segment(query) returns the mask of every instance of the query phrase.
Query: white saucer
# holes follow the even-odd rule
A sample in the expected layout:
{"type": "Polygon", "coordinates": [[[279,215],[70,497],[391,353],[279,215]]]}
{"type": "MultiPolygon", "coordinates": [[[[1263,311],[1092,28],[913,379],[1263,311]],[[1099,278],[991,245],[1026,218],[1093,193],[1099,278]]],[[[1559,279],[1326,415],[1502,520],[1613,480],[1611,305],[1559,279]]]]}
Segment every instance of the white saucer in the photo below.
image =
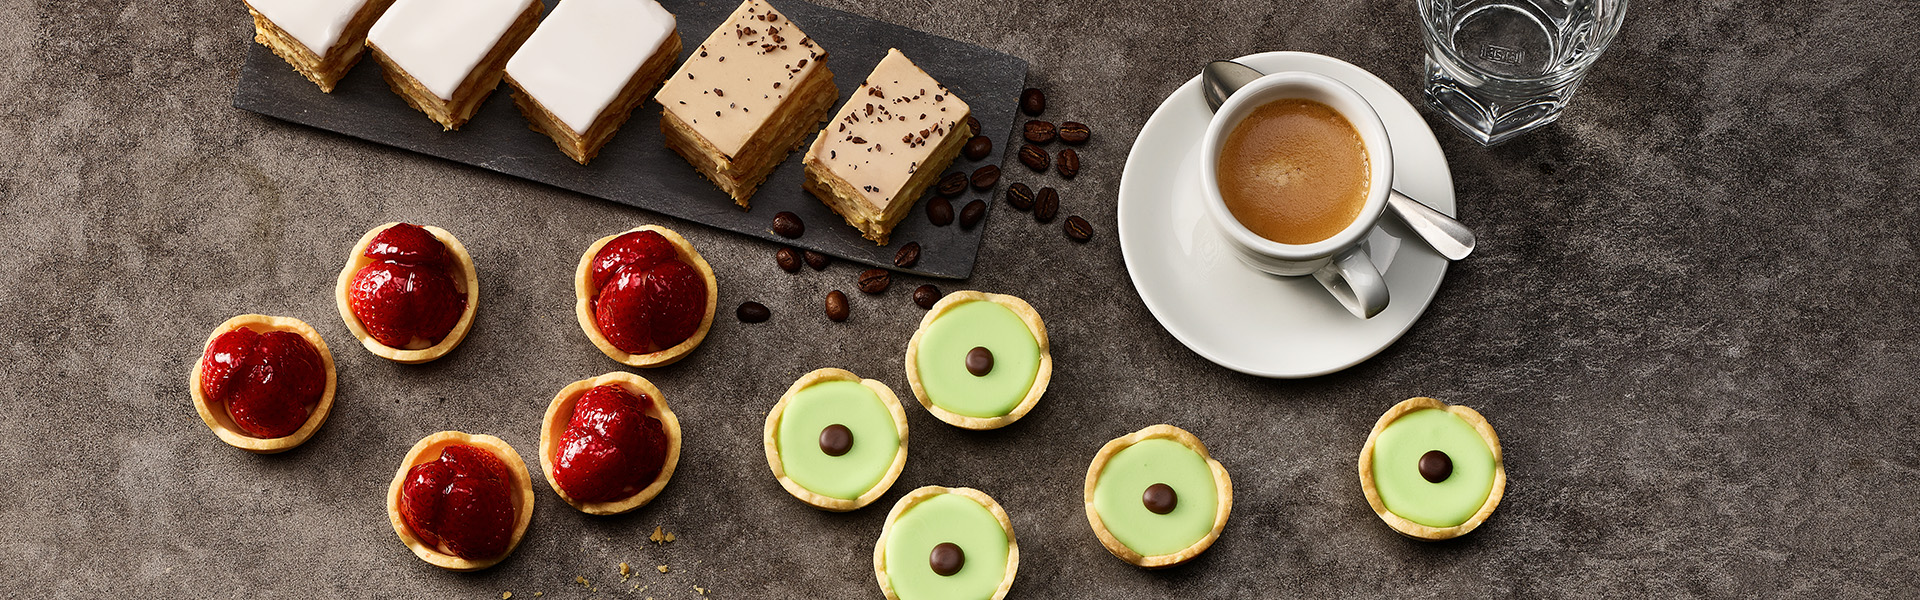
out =
{"type": "MultiPolygon", "coordinates": [[[[1131,278],[1144,303],[1167,330],[1196,353],[1229,369],[1263,377],[1302,378],[1337,372],[1373,357],[1404,334],[1432,301],[1449,263],[1388,215],[1366,241],[1390,288],[1390,307],[1370,320],[1352,316],[1311,277],[1279,278],[1257,272],[1237,261],[1204,209],[1197,150],[1212,115],[1205,103],[1197,75],[1170,95],[1143,127],[1126,162],[1118,197],[1118,236],[1131,278]]],[[[1263,72],[1306,71],[1332,77],[1355,89],[1372,104],[1387,126],[1394,159],[1394,188],[1448,215],[1455,214],[1454,190],[1446,160],[1433,133],[1412,105],[1383,81],[1354,65],[1323,55],[1295,52],[1269,52],[1236,59],[1263,72]]]]}

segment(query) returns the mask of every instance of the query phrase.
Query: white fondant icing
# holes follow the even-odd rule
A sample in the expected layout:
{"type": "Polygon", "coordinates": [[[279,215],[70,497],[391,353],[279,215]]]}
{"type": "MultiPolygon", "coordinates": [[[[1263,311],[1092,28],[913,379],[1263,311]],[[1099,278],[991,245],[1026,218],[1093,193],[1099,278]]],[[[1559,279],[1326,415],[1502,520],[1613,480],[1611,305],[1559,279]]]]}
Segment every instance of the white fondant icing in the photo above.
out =
{"type": "Polygon", "coordinates": [[[368,0],[247,0],[248,5],[310,50],[323,60],[349,24],[368,0]]]}
{"type": "Polygon", "coordinates": [[[516,19],[535,0],[397,0],[371,29],[367,40],[442,100],[451,100],[456,89],[514,24],[516,19]]]}
{"type": "Polygon", "coordinates": [[[553,10],[507,64],[506,71],[520,87],[577,133],[584,133],[620,93],[628,81],[652,55],[658,51],[675,30],[675,17],[653,0],[564,0],[553,10]]]}

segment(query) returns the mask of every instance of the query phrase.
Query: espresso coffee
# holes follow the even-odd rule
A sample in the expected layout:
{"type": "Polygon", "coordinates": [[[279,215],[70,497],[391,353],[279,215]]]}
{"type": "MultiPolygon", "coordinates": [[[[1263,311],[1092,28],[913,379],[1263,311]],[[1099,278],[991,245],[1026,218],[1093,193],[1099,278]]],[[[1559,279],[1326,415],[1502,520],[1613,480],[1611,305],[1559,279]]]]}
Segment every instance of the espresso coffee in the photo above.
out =
{"type": "Polygon", "coordinates": [[[1309,244],[1328,239],[1354,223],[1369,197],[1370,164],[1366,148],[1354,126],[1340,113],[1324,103],[1303,99],[1280,99],[1255,108],[1226,138],[1216,165],[1219,190],[1226,206],[1236,220],[1262,238],[1285,244],[1309,244]]]}

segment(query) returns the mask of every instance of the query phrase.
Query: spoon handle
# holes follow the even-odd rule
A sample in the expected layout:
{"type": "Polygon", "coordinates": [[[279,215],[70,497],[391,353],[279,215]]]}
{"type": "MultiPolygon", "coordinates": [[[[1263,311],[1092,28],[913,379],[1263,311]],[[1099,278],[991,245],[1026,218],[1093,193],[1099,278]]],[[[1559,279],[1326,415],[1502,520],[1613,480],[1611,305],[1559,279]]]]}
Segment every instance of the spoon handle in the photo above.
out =
{"type": "Polygon", "coordinates": [[[1389,195],[1388,204],[1390,211],[1411,228],[1441,254],[1450,260],[1458,261],[1465,258],[1474,250],[1476,242],[1474,234],[1462,223],[1393,189],[1389,195]]]}

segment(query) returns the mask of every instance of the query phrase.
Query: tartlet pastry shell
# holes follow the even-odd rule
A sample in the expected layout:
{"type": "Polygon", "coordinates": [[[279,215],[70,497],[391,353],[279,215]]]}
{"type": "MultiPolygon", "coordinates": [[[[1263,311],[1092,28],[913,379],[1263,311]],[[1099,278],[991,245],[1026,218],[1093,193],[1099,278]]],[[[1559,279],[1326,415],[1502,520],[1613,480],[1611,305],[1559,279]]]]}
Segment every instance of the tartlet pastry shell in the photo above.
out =
{"type": "Polygon", "coordinates": [[[296,318],[248,314],[233,317],[219,325],[208,337],[190,373],[189,390],[198,414],[210,429],[225,443],[253,453],[270,454],[287,451],[304,443],[323,425],[329,415],[335,397],[337,374],[333,358],[325,341],[310,325],[296,318]],[[326,378],[324,390],[305,423],[291,435],[278,438],[255,438],[238,429],[223,406],[216,410],[202,392],[201,374],[206,348],[220,335],[244,326],[249,327],[260,333],[275,331],[288,331],[298,334],[313,346],[322,360],[326,378]]]}
{"type": "Polygon", "coordinates": [[[472,257],[462,243],[444,228],[428,225],[420,226],[442,242],[454,262],[449,274],[466,296],[466,307],[460,318],[446,336],[438,343],[427,348],[412,350],[392,347],[381,343],[368,333],[352,309],[350,292],[351,282],[355,274],[375,261],[363,255],[366,249],[378,234],[400,223],[392,221],[369,230],[352,249],[347,263],[338,276],[336,286],[336,303],[342,318],[351,334],[369,351],[377,356],[405,364],[417,364],[431,361],[443,356],[459,345],[470,330],[475,318],[479,297],[477,274],[472,257]]]}
{"type": "Polygon", "coordinates": [[[1106,549],[1115,556],[1134,565],[1151,569],[1165,568],[1181,564],[1201,554],[1215,542],[1221,533],[1231,513],[1233,489],[1230,477],[1222,465],[1210,456],[1209,452],[1195,435],[1172,425],[1158,424],[1110,441],[1097,453],[1089,467],[1085,480],[1083,499],[1087,517],[1094,532],[1106,549]],[[1094,495],[1097,482],[1107,463],[1120,451],[1149,439],[1169,439],[1189,448],[1205,460],[1211,470],[1217,491],[1218,505],[1212,528],[1209,534],[1186,548],[1170,554],[1148,556],[1142,555],[1124,544],[1112,534],[1095,508],[1094,495]]]}
{"type": "Polygon", "coordinates": [[[387,498],[387,511],[391,524],[401,541],[423,561],[452,571],[474,571],[493,566],[512,554],[524,536],[532,517],[535,498],[532,490],[530,476],[520,455],[508,444],[499,438],[489,435],[472,435],[457,431],[442,431],[423,438],[412,447],[401,463],[389,487],[387,498]],[[514,489],[513,500],[517,515],[514,531],[507,548],[500,556],[478,561],[462,558],[425,544],[405,522],[400,510],[400,499],[404,482],[410,469],[422,463],[437,460],[446,446],[463,444],[478,447],[489,451],[507,467],[514,489]]]}
{"type": "Polygon", "coordinates": [[[577,267],[575,283],[576,295],[576,317],[587,338],[610,358],[625,365],[646,368],[666,366],[680,360],[695,349],[705,338],[713,322],[717,304],[718,288],[714,272],[697,250],[683,237],[669,229],[655,225],[646,225],[601,238],[587,248],[577,267]],[[621,235],[640,231],[656,231],[679,249],[680,258],[700,273],[707,287],[707,299],[704,317],[693,335],[678,345],[652,353],[640,354],[629,353],[613,345],[599,330],[594,318],[594,297],[597,292],[592,286],[592,263],[594,258],[605,245],[621,235]]]}
{"type": "Polygon", "coordinates": [[[1052,365],[1049,343],[1044,322],[1034,309],[1025,301],[1015,296],[971,291],[957,291],[946,296],[929,309],[910,341],[905,356],[905,371],[911,388],[916,398],[933,416],[951,425],[971,430],[989,430],[1007,426],[1021,419],[1037,405],[1050,382],[1052,365]],[[1038,345],[1040,363],[1032,386],[1025,397],[1008,414],[987,418],[966,416],[948,411],[934,404],[921,379],[917,364],[917,356],[922,339],[931,325],[946,312],[956,306],[971,301],[990,301],[1007,307],[1026,324],[1038,345]]]}
{"type": "Polygon", "coordinates": [[[1000,504],[988,495],[973,488],[949,488],[938,486],[924,486],[908,493],[899,499],[889,513],[882,532],[875,545],[874,556],[874,568],[877,580],[885,596],[890,600],[901,600],[892,587],[886,571],[886,543],[895,523],[907,510],[921,502],[942,494],[953,494],[963,496],[984,506],[1001,525],[1008,541],[1008,555],[1005,573],[992,600],[1001,600],[1007,595],[1015,578],[1019,561],[1019,551],[1017,542],[1009,517],[1000,504]]]}
{"type": "Polygon", "coordinates": [[[539,450],[540,463],[549,485],[564,502],[585,513],[599,515],[613,515],[631,511],[645,505],[661,493],[675,472],[681,451],[682,428],[660,390],[645,378],[626,372],[611,372],[603,375],[574,382],[561,390],[550,404],[543,418],[539,450]],[[668,439],[667,454],[659,474],[654,481],[627,498],[609,502],[587,502],[571,498],[556,480],[554,458],[559,448],[560,438],[572,417],[576,403],[586,392],[601,385],[618,385],[631,394],[648,396],[653,400],[645,414],[659,420],[668,439]]]}
{"type": "Polygon", "coordinates": [[[1503,497],[1506,479],[1502,449],[1496,434],[1488,422],[1476,411],[1465,406],[1453,405],[1428,397],[1415,397],[1401,402],[1390,409],[1377,420],[1359,456],[1358,471],[1360,482],[1367,501],[1377,515],[1394,530],[1409,537],[1425,541],[1437,541],[1457,537],[1472,531],[1486,521],[1503,497]],[[1453,527],[1436,528],[1414,522],[1391,512],[1384,503],[1374,482],[1372,463],[1375,444],[1384,429],[1399,417],[1415,411],[1429,408],[1445,410],[1463,419],[1477,431],[1489,448],[1495,464],[1493,484],[1486,501],[1476,513],[1466,521],[1453,527]]]}
{"type": "Polygon", "coordinates": [[[842,512],[859,509],[878,499],[894,484],[902,471],[908,455],[908,424],[904,410],[894,392],[884,384],[876,380],[864,379],[846,370],[835,368],[824,368],[807,373],[795,382],[770,411],[765,422],[763,440],[766,458],[775,477],[786,491],[803,502],[824,510],[842,512]],[[817,494],[794,481],[786,474],[781,459],[781,453],[776,438],[778,428],[786,407],[797,393],[816,384],[831,381],[853,381],[871,389],[887,408],[895,423],[899,446],[887,473],[872,487],[854,499],[840,499],[817,494]]]}

